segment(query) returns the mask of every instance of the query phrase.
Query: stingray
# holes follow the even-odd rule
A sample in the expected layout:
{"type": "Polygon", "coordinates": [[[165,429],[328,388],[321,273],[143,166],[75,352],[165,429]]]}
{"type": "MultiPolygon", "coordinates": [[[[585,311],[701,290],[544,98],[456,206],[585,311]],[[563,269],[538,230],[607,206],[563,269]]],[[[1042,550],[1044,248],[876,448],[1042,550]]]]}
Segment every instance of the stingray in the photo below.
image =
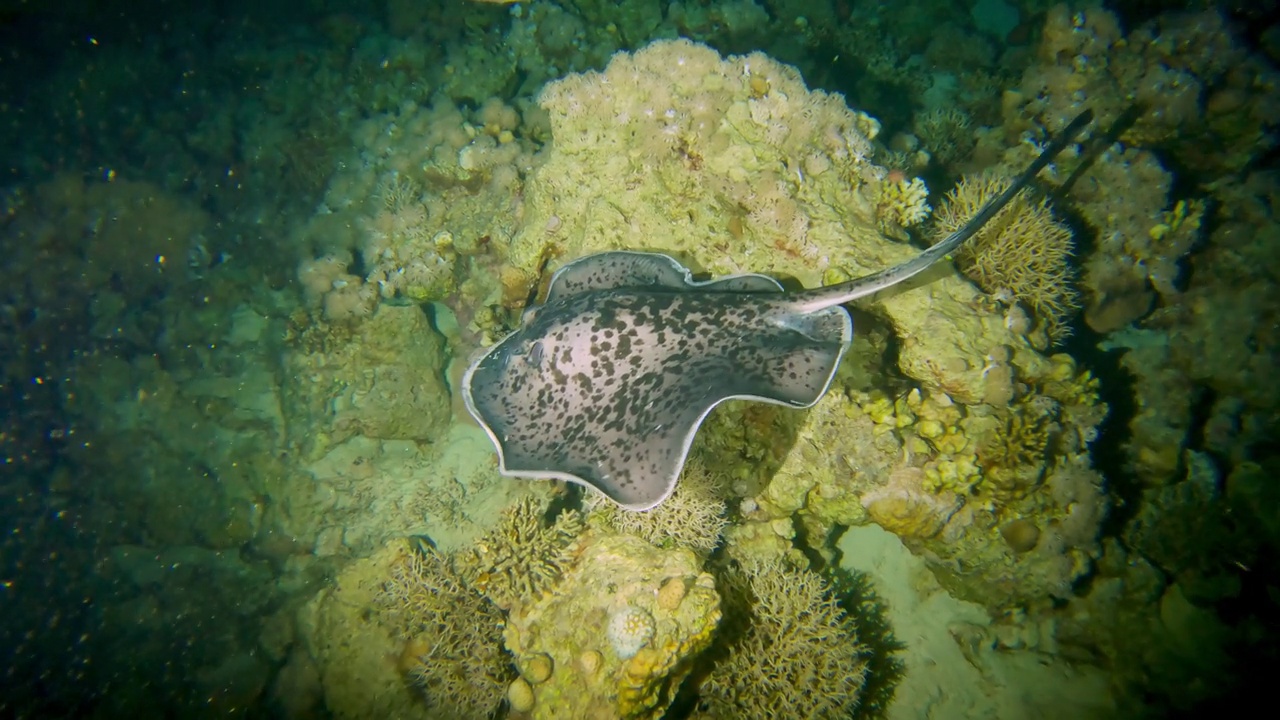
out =
{"type": "Polygon", "coordinates": [[[1087,112],[1074,120],[1004,192],[987,202],[962,228],[908,261],[868,276],[814,289],[788,291],[769,275],[743,274],[701,281],[675,259],[660,253],[625,251],[601,252],[570,262],[554,273],[542,304],[525,311],[520,327],[487,350],[467,369],[462,382],[465,406],[495,444],[502,476],[563,480],[593,487],[625,509],[637,511],[660,505],[674,490],[696,432],[711,410],[728,399],[745,399],[799,408],[812,407],[827,390],[853,337],[852,320],[842,305],[900,284],[947,256],[979,230],[1073,139],[1091,117],[1087,112]]]}

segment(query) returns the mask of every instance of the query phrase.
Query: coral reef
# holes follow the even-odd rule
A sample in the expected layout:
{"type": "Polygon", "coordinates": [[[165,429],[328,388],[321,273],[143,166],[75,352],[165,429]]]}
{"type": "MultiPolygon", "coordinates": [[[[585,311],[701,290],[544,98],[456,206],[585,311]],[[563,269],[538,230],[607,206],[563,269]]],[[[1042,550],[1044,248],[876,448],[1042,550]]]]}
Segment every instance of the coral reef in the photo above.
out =
{"type": "MultiPolygon", "coordinates": [[[[394,540],[369,557],[347,565],[328,587],[317,593],[298,613],[298,632],[302,645],[317,667],[325,708],[336,717],[355,718],[376,714],[382,717],[420,718],[426,720],[440,716],[428,709],[401,671],[401,659],[407,646],[396,629],[378,622],[370,622],[370,615],[376,619],[386,597],[385,583],[417,553],[404,540],[394,540]]],[[[475,694],[462,690],[464,694],[455,698],[433,697],[433,701],[447,703],[456,699],[478,698],[487,703],[490,698],[484,693],[475,694]]],[[[467,617],[454,626],[465,632],[467,626],[486,633],[493,629],[469,624],[474,618],[467,617]]],[[[412,621],[405,619],[394,623],[407,631],[412,626],[412,621]]],[[[408,588],[405,597],[420,597],[419,588],[408,588]]],[[[478,717],[477,708],[465,708],[466,715],[478,717]]],[[[416,666],[416,658],[410,654],[408,668],[416,666]]]]}
{"type": "Polygon", "coordinates": [[[701,559],[688,549],[661,549],[633,536],[591,532],[583,537],[576,563],[552,591],[512,612],[506,627],[506,642],[533,693],[532,718],[598,717],[660,718],[699,654],[709,645],[720,619],[720,597],[711,576],[701,571],[701,559]],[[548,675],[537,669],[534,662],[554,668],[548,675]]]}
{"type": "Polygon", "coordinates": [[[575,511],[561,512],[551,524],[546,517],[548,510],[546,503],[531,496],[526,496],[504,511],[497,525],[469,548],[459,554],[455,561],[458,571],[467,583],[477,588],[504,610],[533,601],[560,580],[575,555],[575,542],[582,528],[582,517],[575,511]]]}
{"type": "Polygon", "coordinates": [[[549,112],[553,141],[549,158],[529,184],[531,223],[513,239],[512,264],[532,272],[550,243],[569,258],[595,250],[642,246],[690,255],[711,271],[730,272],[740,269],[722,250],[735,246],[768,249],[761,259],[771,265],[753,270],[796,271],[798,276],[814,280],[836,257],[823,261],[823,253],[850,245],[836,240],[837,225],[853,217],[871,221],[872,209],[855,188],[880,181],[885,171],[869,162],[879,124],[867,116],[849,111],[838,96],[807,90],[795,70],[760,54],[724,59],[706,46],[682,40],[655,43],[633,54],[618,54],[604,71],[572,75],[546,86],[539,102],[549,112]],[[591,180],[604,176],[622,178],[628,191],[618,198],[612,188],[591,180]],[[606,192],[618,206],[613,211],[600,204],[606,192]]]}
{"type": "Polygon", "coordinates": [[[518,193],[533,166],[535,121],[493,97],[471,110],[439,98],[429,106],[408,104],[363,120],[353,133],[360,157],[332,175],[319,210],[296,234],[295,242],[308,250],[296,271],[306,300],[327,322],[354,324],[366,320],[380,303],[442,303],[457,315],[461,338],[469,345],[490,328],[475,323],[491,305],[520,306],[528,294],[529,280],[511,267],[501,268],[506,242],[519,223],[518,193]]]}
{"type": "Polygon", "coordinates": [[[511,659],[502,648],[503,613],[455,570],[447,556],[421,543],[404,551],[395,561],[377,599],[382,621],[404,645],[399,657],[399,669],[419,691],[430,714],[452,718],[489,718],[496,712],[515,674],[511,659]]]}
{"type": "MultiPolygon", "coordinates": [[[[891,185],[887,171],[871,161],[880,124],[866,115],[849,110],[838,96],[806,89],[796,71],[761,54],[723,58],[709,48],[682,40],[656,42],[634,53],[618,53],[604,71],[571,75],[546,86],[538,101],[549,113],[553,141],[545,161],[526,183],[526,225],[513,237],[509,261],[525,278],[536,278],[547,262],[609,249],[642,247],[672,253],[696,269],[718,274],[752,271],[793,277],[808,285],[835,282],[880,270],[912,254],[912,249],[883,238],[876,202],[891,185]]],[[[945,277],[926,286],[881,300],[872,310],[888,318],[901,341],[898,358],[901,371],[966,403],[982,398],[983,367],[973,361],[999,345],[1014,345],[1017,339],[995,313],[975,313],[978,291],[956,278],[945,277]]],[[[903,198],[914,197],[912,219],[919,217],[920,186],[910,181],[896,189],[903,198]]]]}
{"type": "Polygon", "coordinates": [[[1037,62],[1025,71],[1020,87],[1004,96],[1004,137],[1022,139],[1024,156],[1038,144],[1043,119],[1063,123],[1087,103],[1106,124],[1136,106],[1140,113],[1116,146],[1107,149],[1072,189],[1072,201],[1099,238],[1097,249],[1085,262],[1086,318],[1099,333],[1117,330],[1150,312],[1157,296],[1164,302],[1175,302],[1188,253],[1200,240],[1201,198],[1172,197],[1173,176],[1156,157],[1160,153],[1175,154],[1182,166],[1209,179],[1237,171],[1275,142],[1267,119],[1275,110],[1275,93],[1265,93],[1246,103],[1254,87],[1276,87],[1280,75],[1259,56],[1245,51],[1216,10],[1164,15],[1125,34],[1115,13],[1098,7],[1073,14],[1065,5],[1055,5],[1047,14],[1037,62]],[[1116,193],[1116,187],[1133,188],[1132,192],[1116,193]]]}
{"type": "Polygon", "coordinates": [[[509,507],[495,527],[479,538],[450,553],[440,552],[422,538],[392,541],[369,558],[350,565],[332,592],[312,601],[303,617],[304,630],[315,646],[310,649],[325,679],[340,673],[342,663],[371,652],[397,658],[395,664],[377,663],[378,668],[364,668],[354,685],[343,682],[326,689],[326,704],[340,714],[359,716],[358,707],[396,708],[393,716],[480,718],[492,717],[503,702],[533,705],[531,684],[545,683],[553,673],[552,655],[517,651],[516,661],[502,648],[508,614],[523,618],[548,595],[575,560],[573,551],[581,525],[576,513],[564,512],[554,524],[546,523],[547,501],[526,495],[509,507]],[[401,685],[392,690],[386,671],[396,673],[401,685]],[[374,700],[367,693],[386,695],[374,700]]]}
{"type": "Polygon", "coordinates": [[[725,496],[728,489],[726,480],[696,460],[686,465],[675,491],[664,503],[647,511],[635,512],[624,510],[595,492],[587,500],[592,521],[598,521],[619,532],[635,535],[659,547],[687,547],[702,553],[709,553],[719,544],[721,533],[727,522],[725,496]]]}
{"type": "Polygon", "coordinates": [[[795,533],[792,515],[808,539],[830,537],[833,526],[874,522],[899,535],[910,548],[925,555],[949,591],[998,611],[1068,593],[1072,582],[1087,573],[1099,550],[1096,538],[1107,508],[1100,475],[1090,469],[1086,450],[1107,410],[1097,397],[1098,382],[1066,355],[1025,355],[1021,369],[1007,364],[1018,361],[1008,353],[991,358],[993,376],[1004,373],[1001,404],[960,404],[943,393],[908,390],[895,397],[878,390],[832,392],[811,411],[794,444],[765,488],[744,502],[744,521],[726,531],[729,554],[736,558],[787,556],[795,533]],[[1019,518],[1035,524],[1035,544],[1028,552],[1030,529],[1019,518]]]}
{"type": "MultiPolygon", "coordinates": [[[[1038,655],[1052,684],[1064,662],[1105,666],[1120,694],[1141,698],[1151,716],[1247,688],[1274,663],[1275,450],[1277,323],[1275,124],[1280,33],[1248,5],[1176,12],[1148,3],[1101,8],[1012,1],[863,3],[784,0],[488,3],[393,0],[377,7],[320,3],[220,26],[206,13],[127,16],[127,28],[78,6],[5,15],[6,27],[76,35],[31,51],[19,31],[8,47],[6,177],[0,195],[3,452],[14,565],[0,637],[13,649],[4,706],[17,716],[251,714],[353,717],[489,716],[655,716],[666,711],[686,673],[751,660],[722,632],[707,556],[743,563],[839,561],[831,540],[849,524],[861,542],[888,527],[920,560],[916,591],[973,599],[966,622],[937,627],[950,654],[930,658],[983,675],[964,690],[980,695],[1009,678],[992,656],[1038,655]],[[678,494],[652,514],[550,512],[545,501],[521,500],[488,536],[477,538],[515,495],[554,489],[498,478],[484,433],[450,419],[450,384],[474,347],[499,337],[561,262],[620,246],[665,251],[706,273],[768,272],[809,287],[875,272],[917,251],[902,241],[929,216],[927,190],[967,174],[974,193],[1023,166],[1055,131],[1086,105],[1102,120],[1133,119],[1114,139],[1087,138],[1039,176],[1080,240],[1080,297],[1057,296],[1069,245],[1045,210],[1053,254],[957,254],[965,279],[941,265],[917,286],[854,310],[858,336],[828,396],[808,412],[730,402],[707,419],[678,494]],[[1047,356],[1077,301],[1103,352],[1093,354],[1087,333],[1047,356]],[[450,552],[422,554],[386,539],[425,532],[450,552]]],[[[739,574],[721,583],[732,631],[775,609],[739,574]]],[[[895,713],[968,696],[948,686],[917,686],[895,713]]],[[[865,616],[849,604],[837,635],[865,616]]]]}
{"type": "Polygon", "coordinates": [[[725,604],[728,654],[717,662],[699,688],[700,706],[696,717],[757,719],[779,717],[848,718],[859,705],[866,674],[865,648],[859,643],[856,624],[839,605],[829,584],[812,570],[790,568],[778,561],[762,561],[726,573],[725,604]]]}
{"type": "MultiPolygon", "coordinates": [[[[1046,201],[1034,202],[1024,190],[983,227],[976,236],[957,251],[956,257],[959,268],[988,293],[1009,303],[1022,303],[1039,322],[1036,329],[1045,335],[1050,345],[1060,342],[1070,330],[1065,323],[1079,307],[1070,260],[1073,245],[1071,230],[1053,218],[1046,201]]],[[[986,173],[975,176],[965,176],[947,195],[934,217],[933,236],[936,242],[963,226],[982,205],[1005,190],[1011,181],[998,175],[986,173]]]]}
{"type": "Polygon", "coordinates": [[[882,186],[877,201],[876,212],[880,228],[887,234],[905,240],[905,229],[922,223],[929,215],[931,208],[927,202],[928,190],[922,179],[916,178],[909,180],[889,181],[882,186]]]}

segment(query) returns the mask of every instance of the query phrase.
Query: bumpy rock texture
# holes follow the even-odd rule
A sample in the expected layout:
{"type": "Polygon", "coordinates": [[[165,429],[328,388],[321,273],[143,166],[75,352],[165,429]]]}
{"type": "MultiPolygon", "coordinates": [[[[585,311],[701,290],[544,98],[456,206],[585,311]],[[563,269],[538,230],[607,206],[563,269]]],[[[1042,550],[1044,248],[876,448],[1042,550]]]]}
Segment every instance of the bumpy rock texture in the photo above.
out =
{"type": "Polygon", "coordinates": [[[660,718],[698,654],[709,645],[720,618],[720,598],[711,576],[701,571],[701,561],[691,550],[663,550],[633,536],[592,534],[584,538],[578,562],[554,591],[513,611],[506,626],[506,643],[534,692],[533,718],[660,718]],[[549,658],[554,669],[548,677],[530,676],[530,668],[539,668],[540,658],[549,658]]]}

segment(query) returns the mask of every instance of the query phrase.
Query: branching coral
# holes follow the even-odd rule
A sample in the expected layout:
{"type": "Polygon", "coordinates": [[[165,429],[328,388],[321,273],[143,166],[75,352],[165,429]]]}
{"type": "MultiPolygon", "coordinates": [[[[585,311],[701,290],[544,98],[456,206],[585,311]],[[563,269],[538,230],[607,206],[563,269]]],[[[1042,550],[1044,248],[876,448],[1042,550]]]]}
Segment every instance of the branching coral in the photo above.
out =
{"type": "Polygon", "coordinates": [[[984,489],[1004,498],[1021,496],[1039,485],[1044,475],[1048,459],[1046,455],[1055,436],[1062,431],[1057,419],[1059,404],[1048,397],[1035,395],[1017,403],[1005,413],[1000,425],[979,444],[978,456],[984,471],[984,489]]]}
{"type": "Polygon", "coordinates": [[[776,560],[750,565],[728,574],[725,590],[727,622],[738,622],[742,632],[731,634],[727,656],[712,669],[701,689],[701,717],[750,719],[781,717],[814,718],[846,718],[858,707],[866,675],[866,649],[858,641],[856,621],[841,608],[829,584],[814,571],[793,569],[776,560]]]}
{"type": "Polygon", "coordinates": [[[714,549],[719,542],[721,533],[726,523],[724,495],[727,489],[724,479],[697,462],[691,462],[686,468],[675,491],[667,501],[648,511],[634,512],[623,510],[597,493],[592,495],[587,502],[592,505],[593,515],[615,530],[637,536],[659,547],[683,546],[705,553],[714,549]]]}
{"type": "Polygon", "coordinates": [[[972,123],[968,115],[962,110],[952,107],[934,109],[917,116],[913,124],[913,129],[920,142],[940,164],[948,166],[965,159],[974,147],[975,138],[971,128],[972,123]]]}
{"type": "Polygon", "coordinates": [[[572,561],[574,543],[582,528],[582,517],[575,511],[565,511],[551,524],[546,519],[546,503],[527,495],[505,511],[500,523],[470,548],[460,554],[456,561],[460,574],[473,586],[480,590],[502,609],[509,609],[522,602],[533,600],[557,581],[572,561]]]}
{"type": "Polygon", "coordinates": [[[384,583],[379,599],[383,617],[404,645],[399,661],[399,669],[420,690],[428,708],[444,718],[490,718],[500,705],[509,683],[515,676],[511,660],[502,647],[503,613],[454,570],[448,558],[429,548],[408,550],[391,570],[391,578],[384,583]]]}
{"type": "Polygon", "coordinates": [[[921,223],[927,218],[931,208],[927,202],[928,190],[923,180],[916,178],[909,180],[904,179],[894,182],[886,182],[880,187],[876,211],[880,226],[888,235],[905,239],[904,229],[921,223]]]}
{"type": "MultiPolygon", "coordinates": [[[[1009,294],[1035,314],[1050,343],[1060,341],[1069,331],[1065,322],[1079,307],[1078,296],[1073,286],[1074,278],[1069,262],[1072,250],[1072,232],[1053,217],[1045,202],[1035,202],[1024,192],[986,224],[956,255],[960,268],[984,290],[994,295],[1009,294]]],[[[984,203],[1010,186],[1007,178],[988,173],[976,176],[967,176],[951,191],[935,215],[935,238],[939,240],[962,226],[984,203]]]]}

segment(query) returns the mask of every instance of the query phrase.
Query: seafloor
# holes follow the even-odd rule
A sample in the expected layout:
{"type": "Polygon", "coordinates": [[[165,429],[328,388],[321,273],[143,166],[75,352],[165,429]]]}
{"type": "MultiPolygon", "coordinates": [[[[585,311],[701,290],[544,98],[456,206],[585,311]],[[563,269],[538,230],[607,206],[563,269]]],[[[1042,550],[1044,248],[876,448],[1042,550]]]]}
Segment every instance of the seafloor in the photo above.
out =
{"type": "MultiPolygon", "coordinates": [[[[181,3],[0,0],[0,485],[1,717],[576,718],[1202,718],[1272,702],[1280,606],[1280,392],[1274,378],[1280,341],[1280,180],[1276,168],[1280,34],[1274,3],[870,0],[421,0],[181,3]],[[702,423],[674,494],[651,512],[627,512],[583,485],[502,477],[493,442],[463,405],[467,364],[530,316],[558,267],[602,250],[662,251],[702,276],[763,272],[793,289],[856,279],[906,259],[961,226],[1085,109],[1095,122],[966,246],[920,278],[850,307],[856,338],[823,398],[809,410],[731,400],[702,423]]],[[[745,363],[727,351],[714,360],[679,352],[669,372],[745,373],[745,363]]],[[[568,356],[539,352],[532,361],[555,373],[568,356]]],[[[694,402],[689,386],[654,406],[694,402]]]]}

